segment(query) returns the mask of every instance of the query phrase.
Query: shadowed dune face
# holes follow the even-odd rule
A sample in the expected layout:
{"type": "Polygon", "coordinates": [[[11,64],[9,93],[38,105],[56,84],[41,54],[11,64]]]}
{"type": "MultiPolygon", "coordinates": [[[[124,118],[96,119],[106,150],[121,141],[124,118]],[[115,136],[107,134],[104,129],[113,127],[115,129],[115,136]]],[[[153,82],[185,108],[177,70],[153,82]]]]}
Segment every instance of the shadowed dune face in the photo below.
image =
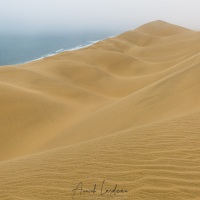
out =
{"type": "Polygon", "coordinates": [[[93,188],[96,183],[96,190],[95,194],[75,192],[74,199],[146,199],[151,200],[170,199],[198,199],[200,195],[199,187],[200,183],[199,153],[200,129],[199,124],[200,114],[200,86],[199,82],[200,66],[200,33],[160,21],[156,21],[127,32],[113,38],[106,39],[84,49],[62,53],[42,60],[16,66],[0,67],[0,194],[0,199],[32,199],[36,200],[49,199],[72,199],[73,195],[72,191],[81,181],[85,190],[93,188]],[[115,195],[111,192],[101,196],[102,183],[105,179],[104,190],[114,188],[116,184],[121,192],[115,195]]]}

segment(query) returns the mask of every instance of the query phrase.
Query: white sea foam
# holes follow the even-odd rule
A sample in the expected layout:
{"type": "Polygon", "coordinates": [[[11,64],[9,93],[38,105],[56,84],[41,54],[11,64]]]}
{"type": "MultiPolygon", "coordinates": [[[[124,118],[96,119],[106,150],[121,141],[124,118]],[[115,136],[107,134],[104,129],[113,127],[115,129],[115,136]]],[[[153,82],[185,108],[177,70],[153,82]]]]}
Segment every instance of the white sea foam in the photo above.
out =
{"type": "Polygon", "coordinates": [[[76,47],[65,50],[66,51],[73,51],[85,48],[90,46],[100,41],[101,40],[97,40],[95,41],[89,41],[88,44],[84,45],[81,44],[81,45],[76,46],[76,47]]]}
{"type": "Polygon", "coordinates": [[[47,54],[43,57],[50,57],[56,55],[58,53],[53,53],[49,54],[47,54]]]}
{"type": "Polygon", "coordinates": [[[89,41],[90,44],[94,44],[100,41],[101,40],[97,40],[93,41],[89,41]]]}
{"type": "MultiPolygon", "coordinates": [[[[86,45],[82,45],[82,44],[77,46],[73,48],[67,49],[61,49],[54,52],[56,53],[53,53],[47,54],[39,58],[35,59],[34,60],[23,63],[24,64],[36,61],[41,60],[45,58],[53,56],[58,54],[62,52],[74,51],[77,50],[85,48],[91,46],[96,43],[102,40],[96,40],[94,41],[88,41],[86,45]]],[[[104,39],[104,40],[106,39],[116,37],[114,36],[110,36],[112,37],[108,37],[104,39]]]]}
{"type": "Polygon", "coordinates": [[[40,60],[44,58],[45,57],[41,57],[37,59],[34,60],[37,61],[35,60],[40,60]]]}
{"type": "Polygon", "coordinates": [[[58,53],[61,52],[65,49],[61,49],[54,52],[58,53]]]}

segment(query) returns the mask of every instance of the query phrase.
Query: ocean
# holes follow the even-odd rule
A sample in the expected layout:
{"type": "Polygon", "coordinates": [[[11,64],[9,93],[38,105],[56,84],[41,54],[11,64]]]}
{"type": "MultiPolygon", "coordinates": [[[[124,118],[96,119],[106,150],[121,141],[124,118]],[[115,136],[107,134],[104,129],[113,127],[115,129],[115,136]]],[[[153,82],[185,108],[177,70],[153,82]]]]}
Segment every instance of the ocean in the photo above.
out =
{"type": "Polygon", "coordinates": [[[116,34],[117,33],[104,32],[100,33],[89,32],[85,33],[68,33],[56,35],[36,35],[32,36],[24,35],[0,35],[0,66],[9,65],[19,64],[28,62],[46,57],[56,54],[63,51],[76,49],[81,48],[85,46],[90,45],[100,40],[107,38],[116,34]]]}

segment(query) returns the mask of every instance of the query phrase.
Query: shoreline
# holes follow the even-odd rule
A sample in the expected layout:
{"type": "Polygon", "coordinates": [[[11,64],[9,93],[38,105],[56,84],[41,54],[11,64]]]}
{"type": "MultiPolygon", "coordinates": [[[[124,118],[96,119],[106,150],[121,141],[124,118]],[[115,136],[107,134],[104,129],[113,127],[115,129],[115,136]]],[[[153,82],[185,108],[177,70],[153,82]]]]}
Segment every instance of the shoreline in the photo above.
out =
{"type": "Polygon", "coordinates": [[[110,36],[103,39],[92,41],[85,42],[88,44],[84,45],[81,45],[83,44],[73,47],[74,48],[64,49],[64,48],[57,50],[53,53],[49,53],[45,55],[44,55],[41,57],[28,61],[27,61],[20,63],[12,64],[4,65],[0,65],[0,67],[4,67],[13,66],[22,65],[30,63],[41,60],[47,58],[57,55],[64,52],[74,51],[86,48],[90,46],[92,46],[92,45],[104,40],[115,37],[115,34],[114,36],[110,36]]]}

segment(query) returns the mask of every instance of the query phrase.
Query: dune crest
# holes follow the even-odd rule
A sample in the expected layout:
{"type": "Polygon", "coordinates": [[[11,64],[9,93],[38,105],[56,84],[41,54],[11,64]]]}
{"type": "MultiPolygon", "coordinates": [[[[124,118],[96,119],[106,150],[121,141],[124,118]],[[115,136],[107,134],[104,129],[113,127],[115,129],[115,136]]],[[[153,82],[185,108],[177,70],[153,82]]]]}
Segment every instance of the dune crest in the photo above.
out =
{"type": "Polygon", "coordinates": [[[39,200],[52,199],[125,199],[129,200],[136,199],[146,200],[175,199],[198,199],[200,195],[200,169],[199,164],[200,128],[199,124],[200,116],[200,97],[199,93],[200,33],[161,21],[155,21],[115,37],[100,41],[91,46],[79,50],[64,52],[51,57],[21,65],[0,67],[0,139],[0,199],[19,199],[23,200],[30,199],[39,200]],[[92,190],[96,184],[95,192],[82,192],[74,190],[81,183],[85,189],[92,190]],[[116,183],[119,191],[116,195],[114,190],[116,183]],[[107,188],[110,192],[105,192],[107,188]]]}

